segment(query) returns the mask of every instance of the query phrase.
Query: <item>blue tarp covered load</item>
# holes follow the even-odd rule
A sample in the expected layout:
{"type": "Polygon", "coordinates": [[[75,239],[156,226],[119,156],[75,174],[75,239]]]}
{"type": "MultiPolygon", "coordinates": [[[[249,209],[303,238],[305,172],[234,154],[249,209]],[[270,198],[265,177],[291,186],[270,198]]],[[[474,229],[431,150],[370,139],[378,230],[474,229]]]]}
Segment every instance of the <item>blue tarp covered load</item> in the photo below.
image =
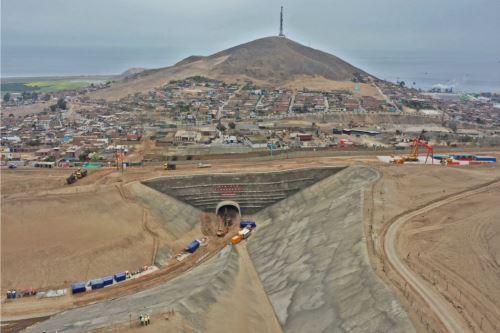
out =
{"type": "Polygon", "coordinates": [[[445,158],[446,158],[450,157],[448,155],[438,154],[434,154],[433,157],[435,159],[441,160],[445,158]]]}
{"type": "Polygon", "coordinates": [[[245,221],[240,221],[240,228],[244,228],[249,227],[253,229],[254,228],[256,228],[256,223],[254,221],[244,220],[245,221]]]}
{"type": "Polygon", "coordinates": [[[108,276],[103,278],[102,277],[103,285],[105,286],[112,285],[113,283],[113,276],[108,276]]]}
{"type": "Polygon", "coordinates": [[[74,294],[84,292],[86,291],[86,287],[84,282],[79,282],[71,285],[72,294],[74,294]]]}
{"type": "Polygon", "coordinates": [[[200,241],[196,240],[194,240],[186,247],[186,251],[192,253],[193,253],[198,249],[200,245],[200,241]]]}
{"type": "Polygon", "coordinates": [[[104,287],[104,283],[102,279],[98,278],[99,279],[94,279],[90,281],[91,288],[93,289],[97,289],[102,288],[104,287]]]}
{"type": "Polygon", "coordinates": [[[126,274],[123,272],[118,272],[120,273],[116,273],[114,276],[116,282],[120,282],[126,280],[126,274]]]}
{"type": "Polygon", "coordinates": [[[476,160],[479,161],[483,161],[496,163],[497,162],[497,158],[493,156],[476,156],[476,160]]]}

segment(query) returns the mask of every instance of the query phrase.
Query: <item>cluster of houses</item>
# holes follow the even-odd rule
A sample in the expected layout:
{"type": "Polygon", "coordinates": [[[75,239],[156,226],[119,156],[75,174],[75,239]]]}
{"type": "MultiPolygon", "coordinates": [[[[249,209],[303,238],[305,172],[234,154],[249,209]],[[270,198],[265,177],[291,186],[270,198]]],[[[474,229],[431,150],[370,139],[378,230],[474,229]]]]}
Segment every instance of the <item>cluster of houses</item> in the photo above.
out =
{"type": "Polygon", "coordinates": [[[2,164],[17,163],[48,167],[55,166],[75,166],[87,163],[106,165],[115,163],[118,154],[125,154],[130,162],[140,161],[145,156],[138,154],[137,146],[146,141],[150,142],[148,149],[160,152],[172,147],[237,145],[255,149],[325,147],[340,144],[340,135],[375,136],[381,133],[372,129],[346,130],[330,130],[317,126],[314,120],[296,125],[281,119],[312,113],[317,114],[352,112],[398,112],[408,110],[432,117],[439,117],[459,121],[474,122],[483,127],[498,126],[500,121],[499,102],[500,96],[484,94],[465,98],[461,95],[443,94],[439,98],[383,81],[376,83],[391,102],[368,96],[359,96],[347,90],[319,91],[295,91],[277,88],[269,89],[259,88],[251,84],[230,84],[201,77],[193,77],[187,79],[174,81],[145,93],[137,93],[115,101],[91,100],[88,95],[69,90],[65,95],[60,93],[52,98],[63,98],[71,106],[68,110],[58,109],[47,109],[39,113],[22,116],[14,113],[4,114],[0,128],[2,164]]]}

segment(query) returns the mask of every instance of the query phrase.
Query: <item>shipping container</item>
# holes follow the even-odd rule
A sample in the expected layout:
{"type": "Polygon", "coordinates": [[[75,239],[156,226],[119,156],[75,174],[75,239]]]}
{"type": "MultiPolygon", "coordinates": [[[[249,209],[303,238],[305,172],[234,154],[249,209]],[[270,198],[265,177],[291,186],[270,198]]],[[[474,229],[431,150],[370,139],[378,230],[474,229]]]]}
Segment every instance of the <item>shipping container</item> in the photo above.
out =
{"type": "Polygon", "coordinates": [[[476,159],[476,156],[471,154],[464,154],[460,155],[453,155],[453,159],[463,161],[471,161],[476,159]]]}
{"type": "Polygon", "coordinates": [[[119,272],[114,275],[114,278],[116,282],[120,282],[126,280],[126,274],[123,272],[119,272]]]}
{"type": "Polygon", "coordinates": [[[495,163],[497,162],[497,158],[493,156],[476,156],[476,161],[480,161],[491,162],[495,163]]]}
{"type": "Polygon", "coordinates": [[[71,290],[73,295],[74,294],[84,292],[86,291],[86,287],[84,282],[78,282],[80,283],[75,283],[71,285],[71,290]]]}
{"type": "Polygon", "coordinates": [[[246,239],[250,236],[251,232],[249,228],[245,228],[241,230],[237,233],[244,239],[246,239]]]}
{"type": "Polygon", "coordinates": [[[200,241],[198,240],[193,240],[185,249],[186,251],[190,253],[194,253],[199,247],[200,245],[200,241]]]}
{"type": "Polygon", "coordinates": [[[244,228],[249,227],[253,229],[254,228],[256,228],[256,223],[253,221],[246,220],[244,221],[240,221],[240,228],[244,228]]]}
{"type": "Polygon", "coordinates": [[[107,276],[102,279],[104,287],[105,286],[112,285],[113,283],[113,276],[107,276]]]}
{"type": "Polygon", "coordinates": [[[96,279],[94,279],[90,281],[90,285],[92,289],[99,289],[104,287],[104,283],[102,279],[100,278],[96,279]]]}
{"type": "Polygon", "coordinates": [[[242,239],[243,238],[239,235],[237,235],[231,238],[231,243],[234,245],[238,244],[242,239]]]}

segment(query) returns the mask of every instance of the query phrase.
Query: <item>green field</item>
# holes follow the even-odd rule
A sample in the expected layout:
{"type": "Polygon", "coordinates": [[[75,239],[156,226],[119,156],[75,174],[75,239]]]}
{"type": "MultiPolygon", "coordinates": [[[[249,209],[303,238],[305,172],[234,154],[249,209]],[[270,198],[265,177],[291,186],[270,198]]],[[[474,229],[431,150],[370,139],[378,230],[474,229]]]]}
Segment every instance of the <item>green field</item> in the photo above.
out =
{"type": "Polygon", "coordinates": [[[93,83],[88,81],[66,80],[44,80],[42,81],[32,81],[24,84],[29,88],[33,89],[34,88],[41,92],[52,92],[66,90],[78,89],[83,88],[93,83]]]}
{"type": "Polygon", "coordinates": [[[113,77],[101,76],[85,76],[81,77],[50,77],[28,78],[12,78],[2,79],[1,86],[2,97],[6,92],[13,93],[31,92],[35,91],[40,93],[64,91],[65,90],[70,90],[83,88],[93,84],[105,83],[106,81],[113,80],[113,77]]]}

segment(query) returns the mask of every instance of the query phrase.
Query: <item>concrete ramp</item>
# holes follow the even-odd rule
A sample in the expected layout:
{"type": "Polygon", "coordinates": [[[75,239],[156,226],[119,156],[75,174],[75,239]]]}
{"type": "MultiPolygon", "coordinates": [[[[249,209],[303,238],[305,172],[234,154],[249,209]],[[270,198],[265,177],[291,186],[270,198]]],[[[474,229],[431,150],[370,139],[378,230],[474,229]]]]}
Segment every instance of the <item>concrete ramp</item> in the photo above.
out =
{"type": "Polygon", "coordinates": [[[255,217],[259,224],[256,234],[248,241],[248,248],[256,269],[281,325],[286,332],[411,332],[415,331],[406,313],[390,290],[378,279],[369,264],[362,224],[362,189],[378,177],[377,171],[366,167],[356,166],[346,169],[258,213],[255,217]]]}

